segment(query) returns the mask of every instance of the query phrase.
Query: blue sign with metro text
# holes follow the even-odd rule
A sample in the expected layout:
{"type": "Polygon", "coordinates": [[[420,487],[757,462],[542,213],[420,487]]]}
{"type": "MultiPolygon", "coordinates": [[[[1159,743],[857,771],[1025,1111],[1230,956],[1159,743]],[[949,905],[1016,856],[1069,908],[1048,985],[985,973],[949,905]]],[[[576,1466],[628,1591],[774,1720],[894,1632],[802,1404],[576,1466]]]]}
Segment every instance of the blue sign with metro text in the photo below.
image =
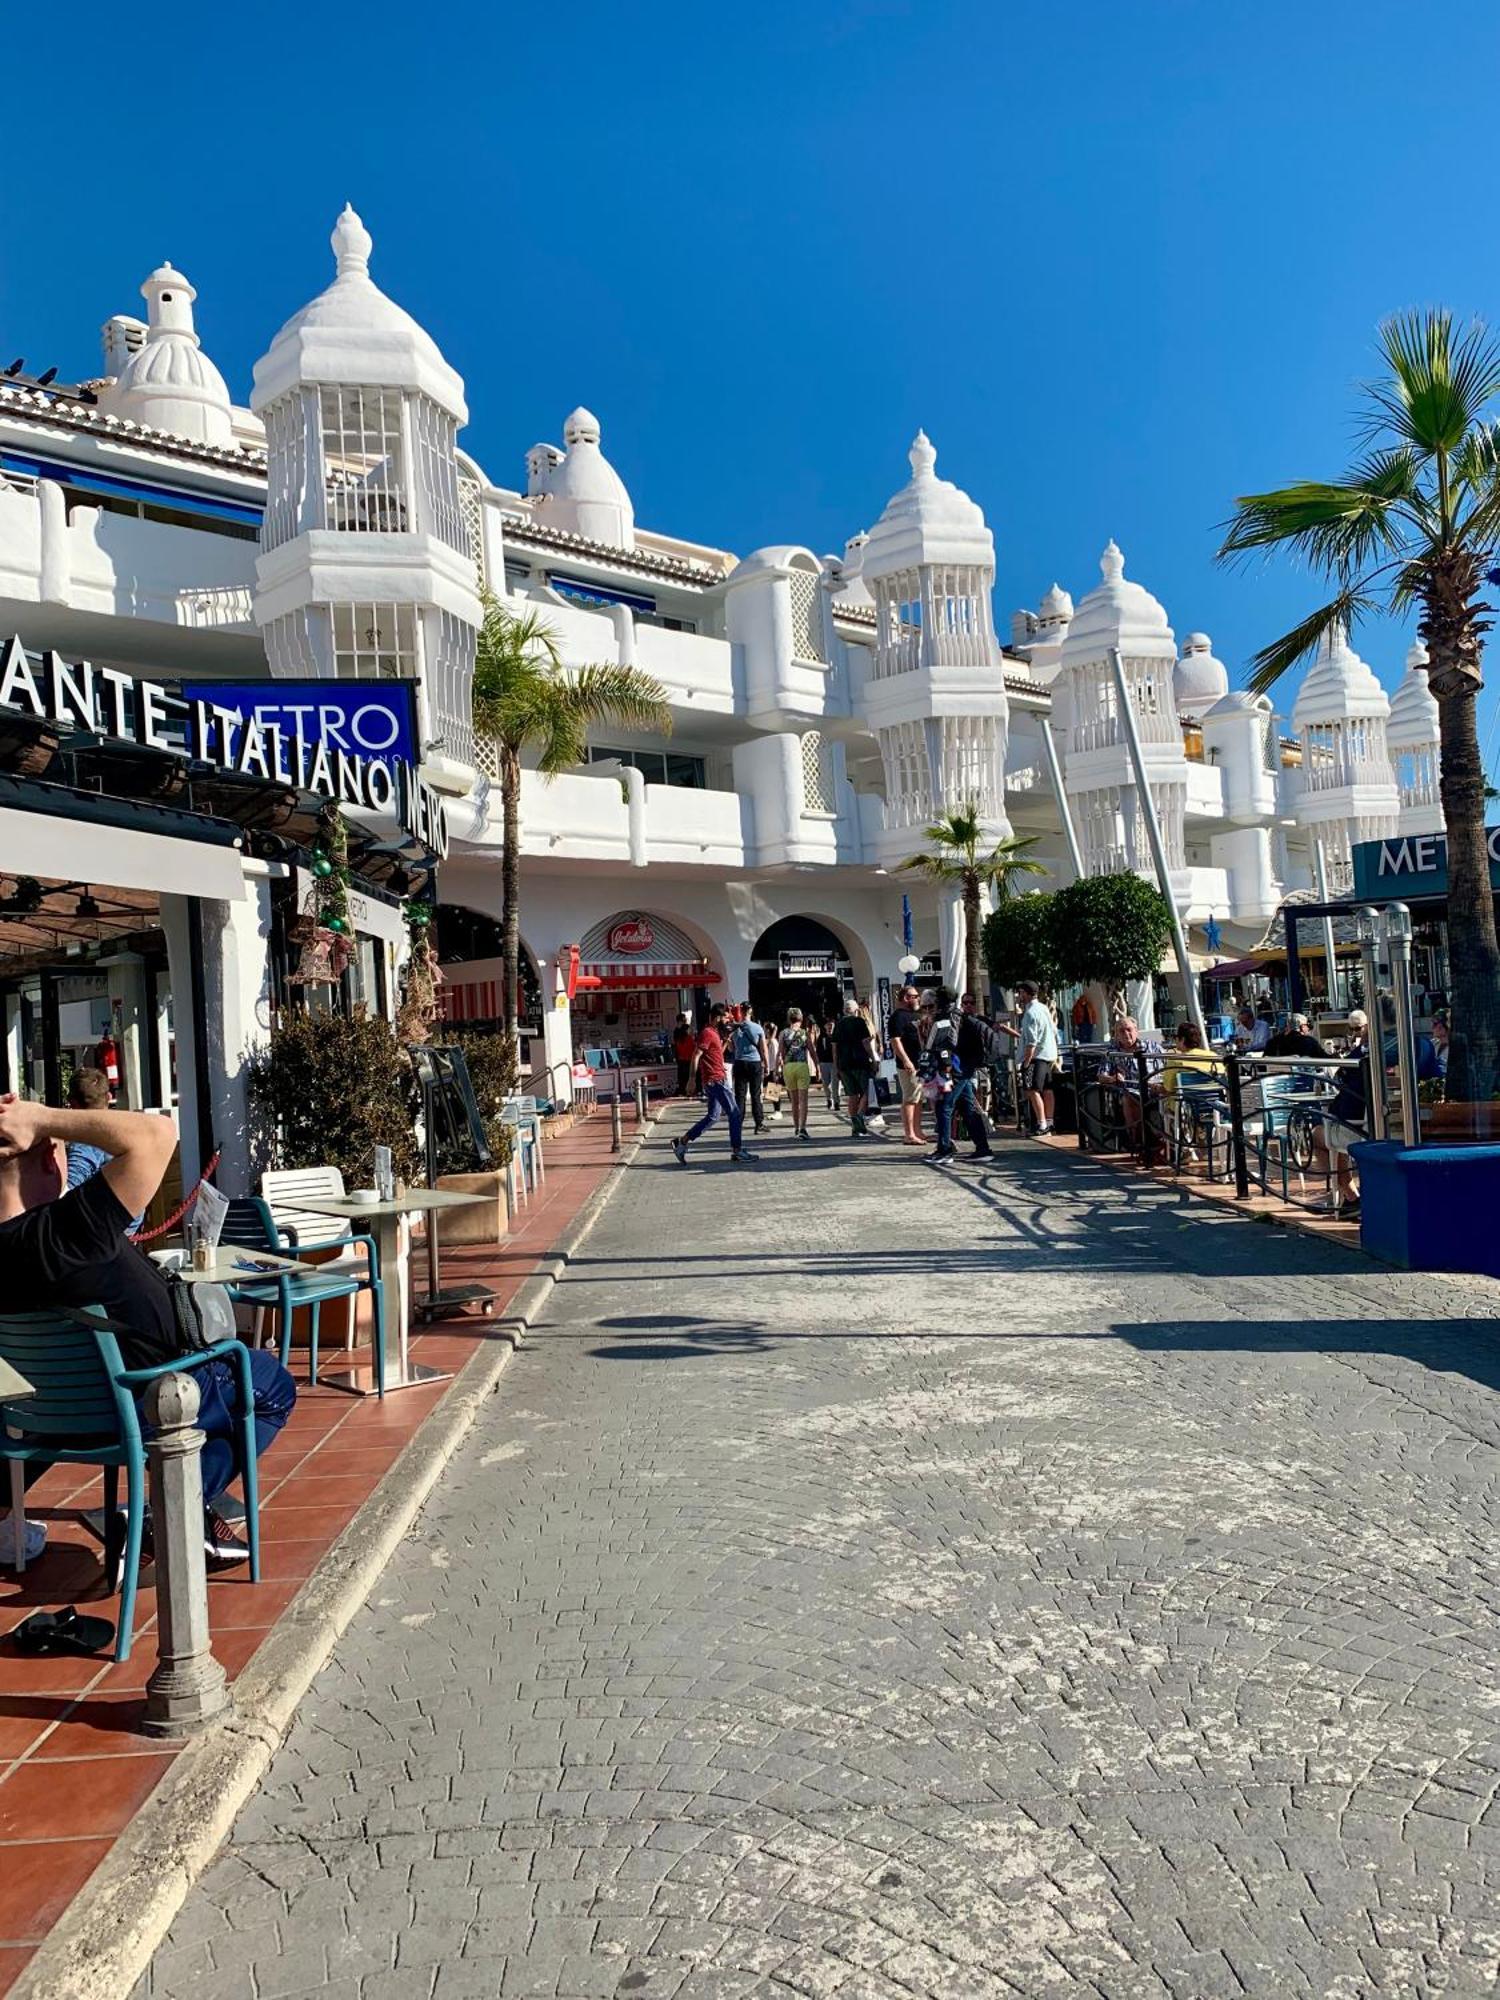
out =
{"type": "MultiPolygon", "coordinates": [[[[1440,834],[1405,836],[1355,844],[1352,849],[1354,895],[1360,900],[1389,901],[1411,896],[1445,896],[1449,889],[1446,835],[1440,834]]],[[[1500,893],[1500,826],[1486,829],[1492,888],[1500,893]]]]}
{"type": "Polygon", "coordinates": [[[181,692],[186,700],[233,713],[242,721],[278,727],[289,741],[299,735],[305,742],[375,762],[416,765],[420,762],[413,685],[410,681],[369,681],[298,679],[244,684],[212,681],[182,683],[181,692]]]}

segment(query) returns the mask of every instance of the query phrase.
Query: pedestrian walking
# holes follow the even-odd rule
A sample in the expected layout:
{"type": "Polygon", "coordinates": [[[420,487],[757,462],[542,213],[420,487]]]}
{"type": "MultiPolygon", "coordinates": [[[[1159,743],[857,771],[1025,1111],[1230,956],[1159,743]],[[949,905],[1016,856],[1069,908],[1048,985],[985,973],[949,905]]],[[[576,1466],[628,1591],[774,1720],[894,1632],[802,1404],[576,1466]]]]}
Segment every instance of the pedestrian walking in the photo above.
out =
{"type": "Polygon", "coordinates": [[[729,1048],[732,1065],[733,1092],[740,1116],[743,1121],[748,1101],[755,1133],[762,1134],[765,1120],[764,1089],[766,1073],[766,1037],[748,1000],[739,1010],[739,1017],[732,1027],[729,1048]]]}
{"type": "Polygon", "coordinates": [[[1020,1025],[1020,1061],[1023,1086],[1027,1092],[1033,1118],[1034,1136],[1046,1136],[1053,1130],[1046,1109],[1046,1093],[1059,1056],[1056,1027],[1049,1010],[1040,1002],[1036,982],[1022,980],[1016,990],[1022,1002],[1020,1025]]]}
{"type": "Polygon", "coordinates": [[[869,1025],[856,998],[850,997],[844,1002],[844,1011],[835,1028],[833,1051],[837,1074],[847,1102],[851,1123],[851,1137],[858,1138],[869,1136],[869,1127],[865,1115],[868,1092],[876,1064],[876,1058],[869,1025]]]}
{"type": "Polygon", "coordinates": [[[777,1022],[769,1021],[765,1024],[766,1042],[765,1095],[770,1123],[783,1120],[783,1102],[785,1095],[783,1041],[777,1022]]]}
{"type": "Polygon", "coordinates": [[[825,1015],[818,1039],[819,1066],[826,1099],[826,1107],[831,1112],[838,1110],[837,1032],[840,1016],[836,1011],[825,1015]]]}
{"type": "Polygon", "coordinates": [[[811,1084],[815,1063],[815,1032],[810,1023],[805,1022],[802,1009],[789,1008],[786,1027],[781,1039],[783,1076],[791,1112],[794,1136],[802,1140],[809,1140],[807,1125],[811,1084]]]}
{"type": "Polygon", "coordinates": [[[742,1115],[728,1084],[723,1036],[730,1018],[728,1003],[719,1002],[712,1009],[709,1022],[699,1034],[692,1063],[692,1080],[701,1083],[706,1101],[705,1114],[680,1138],[673,1141],[673,1151],[680,1164],[686,1165],[688,1148],[716,1124],[722,1114],[728,1118],[732,1163],[751,1163],[756,1157],[742,1146],[742,1115]]]}

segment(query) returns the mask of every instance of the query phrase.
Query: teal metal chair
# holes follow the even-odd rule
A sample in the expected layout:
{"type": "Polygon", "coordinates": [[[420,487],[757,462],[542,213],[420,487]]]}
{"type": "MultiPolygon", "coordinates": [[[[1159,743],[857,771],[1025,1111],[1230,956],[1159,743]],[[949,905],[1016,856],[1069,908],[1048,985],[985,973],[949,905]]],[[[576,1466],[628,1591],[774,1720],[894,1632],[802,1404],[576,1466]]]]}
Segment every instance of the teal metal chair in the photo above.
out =
{"type": "Polygon", "coordinates": [[[1298,1117],[1305,1107],[1285,1101],[1306,1091],[1306,1080],[1293,1074],[1268,1075],[1260,1084],[1261,1100],[1259,1112],[1250,1114],[1260,1121],[1253,1135],[1256,1154],[1258,1178],[1264,1191],[1270,1193],[1267,1183],[1270,1147],[1276,1145],[1281,1171],[1283,1201],[1289,1201],[1289,1168],[1296,1164],[1298,1117]]]}
{"type": "Polygon", "coordinates": [[[106,1532],[105,1560],[107,1588],[121,1591],[115,1659],[122,1662],[130,1656],[146,1500],[145,1445],[136,1397],[151,1382],[170,1373],[192,1373],[215,1361],[226,1361],[237,1373],[241,1408],[237,1456],[245,1506],[252,1582],[260,1578],[260,1543],[253,1393],[248,1348],[230,1340],[146,1369],[125,1369],[114,1332],[91,1322],[89,1313],[57,1311],[0,1316],[0,1354],[33,1386],[31,1396],[0,1407],[0,1457],[18,1471],[32,1465],[72,1464],[99,1467],[103,1470],[106,1532]],[[122,1549],[117,1532],[119,1473],[126,1474],[125,1534],[122,1549]]]}
{"type": "MultiPolygon", "coordinates": [[[[310,1383],[318,1382],[321,1305],[331,1301],[353,1297],[368,1288],[372,1298],[374,1371],[377,1395],[383,1398],[385,1378],[385,1295],[373,1244],[369,1271],[348,1265],[303,1266],[228,1285],[232,1299],[280,1316],[279,1356],[283,1366],[288,1366],[294,1311],[305,1307],[309,1313],[310,1383]]],[[[280,1232],[267,1200],[257,1195],[230,1199],[219,1242],[223,1246],[286,1254],[280,1232]]]]}

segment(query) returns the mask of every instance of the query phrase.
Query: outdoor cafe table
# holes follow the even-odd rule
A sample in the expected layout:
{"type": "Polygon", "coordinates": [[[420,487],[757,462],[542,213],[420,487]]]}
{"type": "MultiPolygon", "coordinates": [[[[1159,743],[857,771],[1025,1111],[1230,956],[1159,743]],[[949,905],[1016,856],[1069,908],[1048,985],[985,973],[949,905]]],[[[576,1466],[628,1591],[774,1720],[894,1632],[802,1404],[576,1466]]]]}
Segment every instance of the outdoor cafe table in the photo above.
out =
{"type": "MultiPolygon", "coordinates": [[[[452,1373],[410,1360],[411,1287],[408,1266],[412,1220],[419,1214],[429,1214],[435,1227],[437,1211],[471,1205],[488,1197],[450,1190],[415,1188],[389,1202],[355,1193],[346,1196],[302,1200],[299,1205],[308,1212],[353,1221],[366,1221],[374,1226],[387,1312],[387,1332],[396,1331],[396,1355],[394,1366],[388,1362],[385,1383],[386,1393],[445,1378],[452,1373]]],[[[356,1394],[374,1394],[373,1369],[356,1368],[322,1375],[320,1379],[356,1394]]]]}
{"type": "MultiPolygon", "coordinates": [[[[252,1281],[258,1276],[272,1276],[283,1271],[312,1271],[314,1267],[300,1263],[295,1258],[233,1245],[215,1249],[208,1264],[202,1268],[194,1267],[190,1253],[184,1253],[184,1260],[173,1273],[182,1283],[215,1283],[231,1286],[252,1281]]],[[[178,1252],[155,1253],[159,1261],[178,1252]]]]}

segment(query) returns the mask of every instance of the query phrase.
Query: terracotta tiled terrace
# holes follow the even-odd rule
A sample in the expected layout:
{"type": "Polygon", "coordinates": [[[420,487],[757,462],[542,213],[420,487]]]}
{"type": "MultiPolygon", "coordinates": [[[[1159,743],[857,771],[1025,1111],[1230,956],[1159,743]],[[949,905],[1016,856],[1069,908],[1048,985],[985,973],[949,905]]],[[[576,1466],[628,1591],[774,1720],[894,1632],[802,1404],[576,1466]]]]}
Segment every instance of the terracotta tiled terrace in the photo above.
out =
{"type": "MultiPolygon", "coordinates": [[[[58,1468],[30,1491],[27,1517],[46,1523],[48,1550],[20,1576],[0,1570],[0,1994],[12,1986],[30,1955],[173,1761],[175,1747],[137,1733],[146,1683],[156,1662],[153,1572],[143,1568],[133,1652],[126,1663],[79,1657],[30,1657],[17,1653],[7,1636],[31,1610],[71,1604],[114,1621],[119,1599],[104,1597],[101,1552],[79,1517],[103,1502],[98,1476],[80,1480],[79,1469],[58,1468]]],[[[293,1352],[300,1398],[285,1432],[261,1463],[263,1576],[256,1586],[240,1570],[210,1580],[214,1653],[233,1679],[450,1385],[452,1379],[391,1395],[383,1403],[305,1384],[305,1356],[293,1352]]],[[[501,1246],[443,1252],[444,1280],[481,1279],[495,1288],[500,1313],[612,1169],[609,1118],[599,1112],[546,1145],[546,1178],[501,1246]]],[[[422,1361],[457,1371],[493,1330],[485,1320],[471,1316],[414,1336],[412,1351],[422,1361]]],[[[333,1347],[325,1343],[324,1367],[339,1366],[333,1347]]]]}

